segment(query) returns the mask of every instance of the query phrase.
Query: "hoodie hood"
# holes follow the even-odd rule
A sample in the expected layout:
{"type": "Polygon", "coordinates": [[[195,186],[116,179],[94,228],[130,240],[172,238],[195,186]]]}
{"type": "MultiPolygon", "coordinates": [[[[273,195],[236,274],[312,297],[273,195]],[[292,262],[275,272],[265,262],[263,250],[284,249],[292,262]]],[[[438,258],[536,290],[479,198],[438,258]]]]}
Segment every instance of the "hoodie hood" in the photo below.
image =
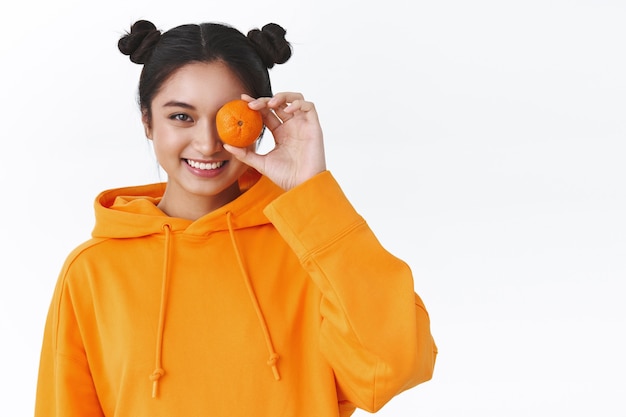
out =
{"type": "Polygon", "coordinates": [[[95,215],[95,226],[91,235],[95,238],[133,238],[162,233],[164,224],[168,224],[172,232],[182,232],[194,235],[206,235],[212,232],[230,230],[226,214],[230,213],[232,229],[238,229],[270,223],[263,213],[263,208],[284,192],[284,191],[265,176],[261,176],[258,181],[245,191],[235,200],[217,209],[194,221],[168,216],[156,206],[161,199],[165,190],[165,183],[158,183],[139,186],[112,189],[105,191],[98,195],[94,203],[95,215]]]}

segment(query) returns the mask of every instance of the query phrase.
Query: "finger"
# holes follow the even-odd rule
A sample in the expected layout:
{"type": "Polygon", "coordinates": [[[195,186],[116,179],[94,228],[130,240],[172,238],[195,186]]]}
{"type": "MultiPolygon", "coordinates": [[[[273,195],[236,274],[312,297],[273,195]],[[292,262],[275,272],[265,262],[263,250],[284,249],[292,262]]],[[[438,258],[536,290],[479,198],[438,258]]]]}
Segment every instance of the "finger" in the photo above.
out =
{"type": "Polygon", "coordinates": [[[264,172],[263,156],[260,155],[253,151],[248,148],[240,148],[227,144],[223,144],[224,149],[230,153],[236,158],[247,165],[253,168],[262,173],[264,172]]]}
{"type": "Polygon", "coordinates": [[[246,101],[250,100],[248,106],[252,109],[258,111],[262,116],[264,125],[272,131],[277,128],[282,124],[282,120],[276,115],[273,109],[269,108],[267,104],[271,97],[262,97],[255,99],[248,95],[242,94],[242,99],[246,100],[246,101]]]}
{"type": "Polygon", "coordinates": [[[264,123],[269,130],[273,131],[281,126],[284,121],[283,119],[279,117],[273,109],[266,108],[259,110],[262,114],[264,123]]]}
{"type": "Polygon", "coordinates": [[[300,93],[296,92],[282,92],[274,95],[269,101],[268,106],[273,107],[285,104],[290,103],[297,100],[304,100],[304,96],[300,93]]]}
{"type": "Polygon", "coordinates": [[[243,93],[241,95],[241,99],[245,101],[250,102],[255,100],[255,98],[247,94],[243,93]]]}
{"type": "Polygon", "coordinates": [[[307,112],[315,110],[314,103],[308,101],[302,100],[295,100],[288,106],[282,111],[286,114],[292,114],[297,111],[307,112]]]}
{"type": "Polygon", "coordinates": [[[286,121],[292,117],[291,115],[294,111],[287,111],[287,109],[291,107],[294,102],[304,101],[304,96],[300,93],[290,92],[282,92],[284,93],[279,93],[273,96],[267,103],[268,107],[272,108],[276,114],[283,122],[286,121]]]}

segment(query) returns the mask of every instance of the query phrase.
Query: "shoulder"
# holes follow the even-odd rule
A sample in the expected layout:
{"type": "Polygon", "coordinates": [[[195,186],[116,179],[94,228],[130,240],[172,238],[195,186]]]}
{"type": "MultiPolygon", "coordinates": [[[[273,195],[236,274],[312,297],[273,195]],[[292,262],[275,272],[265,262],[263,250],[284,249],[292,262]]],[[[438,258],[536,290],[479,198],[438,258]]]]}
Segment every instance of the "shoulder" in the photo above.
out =
{"type": "Polygon", "coordinates": [[[73,277],[83,275],[79,272],[90,268],[89,265],[92,265],[98,261],[98,259],[102,260],[102,256],[108,252],[105,247],[107,242],[112,239],[107,238],[92,238],[75,247],[67,256],[63,264],[59,279],[60,283],[66,284],[75,279],[73,277]]]}

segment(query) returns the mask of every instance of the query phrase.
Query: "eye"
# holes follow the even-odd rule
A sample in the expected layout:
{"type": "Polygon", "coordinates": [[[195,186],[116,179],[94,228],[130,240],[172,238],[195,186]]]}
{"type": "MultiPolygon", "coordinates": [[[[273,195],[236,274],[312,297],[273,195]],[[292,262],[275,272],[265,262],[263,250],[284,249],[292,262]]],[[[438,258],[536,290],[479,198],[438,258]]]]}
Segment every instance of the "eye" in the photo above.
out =
{"type": "Polygon", "coordinates": [[[188,122],[193,121],[189,115],[182,113],[176,113],[178,114],[174,114],[169,117],[171,120],[183,122],[188,122]]]}

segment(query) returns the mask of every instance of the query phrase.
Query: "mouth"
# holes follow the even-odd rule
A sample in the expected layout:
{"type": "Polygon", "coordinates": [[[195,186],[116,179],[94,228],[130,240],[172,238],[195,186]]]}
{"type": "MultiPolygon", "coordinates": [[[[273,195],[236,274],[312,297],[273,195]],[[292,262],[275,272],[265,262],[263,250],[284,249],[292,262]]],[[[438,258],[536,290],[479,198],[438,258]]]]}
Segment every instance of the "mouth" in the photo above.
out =
{"type": "Polygon", "coordinates": [[[200,162],[188,159],[184,159],[184,160],[187,164],[193,168],[201,170],[207,170],[205,171],[215,170],[220,168],[226,164],[226,161],[210,162],[206,163],[204,162],[200,162]]]}

